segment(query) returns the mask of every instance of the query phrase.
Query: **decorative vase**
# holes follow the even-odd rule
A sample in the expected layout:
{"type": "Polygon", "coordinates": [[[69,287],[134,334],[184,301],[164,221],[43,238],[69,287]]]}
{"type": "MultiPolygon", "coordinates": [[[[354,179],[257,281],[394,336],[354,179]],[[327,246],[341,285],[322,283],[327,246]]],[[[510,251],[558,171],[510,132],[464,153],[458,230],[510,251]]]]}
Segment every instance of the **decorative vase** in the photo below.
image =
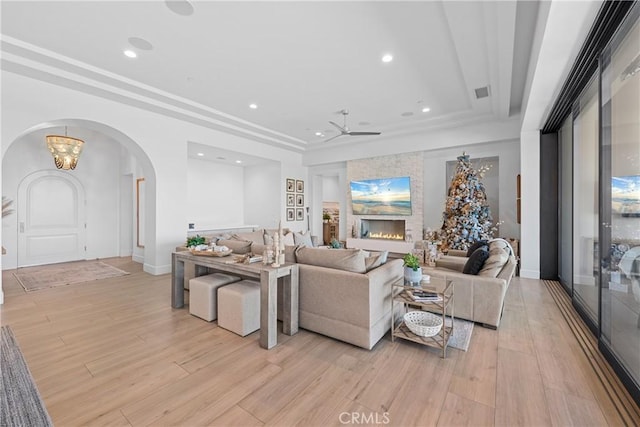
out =
{"type": "Polygon", "coordinates": [[[405,267],[404,270],[404,276],[405,282],[407,282],[413,285],[418,286],[419,286],[420,283],[422,279],[422,268],[420,267],[419,266],[417,270],[413,270],[411,267],[405,267]]]}

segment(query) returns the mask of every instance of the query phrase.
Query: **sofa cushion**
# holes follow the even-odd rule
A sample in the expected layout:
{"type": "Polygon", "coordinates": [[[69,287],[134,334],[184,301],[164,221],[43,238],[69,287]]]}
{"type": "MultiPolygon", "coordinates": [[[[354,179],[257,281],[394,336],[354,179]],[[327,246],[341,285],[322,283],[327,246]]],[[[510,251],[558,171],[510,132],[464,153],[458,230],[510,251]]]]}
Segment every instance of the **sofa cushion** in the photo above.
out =
{"type": "Polygon", "coordinates": [[[480,247],[488,245],[488,241],[486,240],[481,240],[474,242],[468,249],[466,255],[466,257],[470,257],[476,249],[480,248],[480,247]]]}
{"type": "Polygon", "coordinates": [[[384,265],[387,262],[388,258],[389,251],[387,250],[382,251],[378,252],[374,251],[370,252],[369,256],[376,256],[376,255],[380,256],[380,265],[384,265]]]}
{"type": "Polygon", "coordinates": [[[232,235],[232,239],[239,240],[250,241],[262,244],[264,241],[264,229],[259,229],[252,232],[242,233],[236,233],[232,235]]]}
{"type": "Polygon", "coordinates": [[[482,268],[478,273],[479,276],[492,277],[497,277],[500,272],[508,260],[510,255],[508,249],[504,248],[499,245],[494,245],[489,251],[489,256],[485,262],[482,268]]]}
{"type": "Polygon", "coordinates": [[[313,242],[312,242],[310,233],[308,231],[301,233],[297,232],[293,232],[294,242],[297,245],[304,245],[308,247],[313,247],[313,242]]]}
{"type": "Polygon", "coordinates": [[[482,268],[485,262],[489,258],[488,246],[485,245],[476,249],[471,255],[466,262],[462,272],[465,274],[477,275],[482,268]]]}
{"type": "Polygon", "coordinates": [[[252,242],[243,240],[233,239],[226,240],[219,240],[216,245],[222,246],[226,246],[230,249],[237,254],[245,254],[251,252],[251,248],[252,242]]]}
{"type": "Polygon", "coordinates": [[[311,248],[300,246],[295,251],[297,263],[313,265],[347,271],[358,273],[366,273],[366,268],[364,255],[360,249],[335,249],[311,248]]]}

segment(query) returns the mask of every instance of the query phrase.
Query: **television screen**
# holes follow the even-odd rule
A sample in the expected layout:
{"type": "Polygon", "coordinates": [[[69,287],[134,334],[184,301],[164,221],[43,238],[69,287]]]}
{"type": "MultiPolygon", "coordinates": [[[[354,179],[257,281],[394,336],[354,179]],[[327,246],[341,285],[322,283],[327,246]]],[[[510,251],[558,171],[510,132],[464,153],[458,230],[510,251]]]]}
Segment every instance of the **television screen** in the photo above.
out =
{"type": "Polygon", "coordinates": [[[629,216],[640,217],[640,175],[635,175],[631,176],[612,177],[612,189],[611,193],[612,203],[612,213],[620,214],[623,216],[629,216]]]}
{"type": "Polygon", "coordinates": [[[410,181],[410,177],[396,177],[394,178],[371,179],[365,180],[351,181],[350,186],[351,192],[353,215],[411,215],[410,181]]]}

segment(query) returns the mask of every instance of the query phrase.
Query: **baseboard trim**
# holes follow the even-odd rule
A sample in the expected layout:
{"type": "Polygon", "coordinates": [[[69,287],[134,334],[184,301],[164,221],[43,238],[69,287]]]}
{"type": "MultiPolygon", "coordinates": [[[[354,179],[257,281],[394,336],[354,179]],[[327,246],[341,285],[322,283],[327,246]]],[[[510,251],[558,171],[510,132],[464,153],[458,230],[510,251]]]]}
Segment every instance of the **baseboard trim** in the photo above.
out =
{"type": "Polygon", "coordinates": [[[144,256],[135,254],[132,255],[132,260],[135,262],[142,264],[144,264],[144,256]]]}
{"type": "Polygon", "coordinates": [[[538,270],[533,270],[523,269],[521,268],[519,273],[521,278],[538,279],[539,281],[540,277],[540,271],[538,270]]]}
{"type": "Polygon", "coordinates": [[[573,306],[571,300],[560,283],[556,281],[544,280],[545,284],[578,342],[583,352],[606,393],[624,425],[640,425],[640,410],[633,399],[599,349],[597,340],[573,306]]]}
{"type": "Polygon", "coordinates": [[[160,266],[155,266],[148,264],[144,263],[146,264],[143,264],[143,270],[148,273],[154,275],[161,275],[171,273],[172,269],[171,264],[160,266]]]}

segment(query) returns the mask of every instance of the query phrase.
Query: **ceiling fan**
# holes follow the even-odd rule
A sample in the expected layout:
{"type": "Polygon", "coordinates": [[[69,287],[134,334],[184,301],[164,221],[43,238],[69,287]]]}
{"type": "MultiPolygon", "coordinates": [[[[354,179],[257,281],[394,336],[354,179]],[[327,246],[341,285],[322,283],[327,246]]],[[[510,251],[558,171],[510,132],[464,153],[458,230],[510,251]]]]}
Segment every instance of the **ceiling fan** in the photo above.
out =
{"type": "Polygon", "coordinates": [[[347,135],[350,136],[357,136],[376,135],[380,135],[381,132],[354,131],[350,131],[347,125],[347,115],[349,114],[349,110],[344,109],[338,112],[344,116],[344,123],[343,127],[332,121],[329,121],[329,123],[338,129],[340,133],[339,134],[328,139],[323,142],[327,142],[339,137],[347,135]]]}

